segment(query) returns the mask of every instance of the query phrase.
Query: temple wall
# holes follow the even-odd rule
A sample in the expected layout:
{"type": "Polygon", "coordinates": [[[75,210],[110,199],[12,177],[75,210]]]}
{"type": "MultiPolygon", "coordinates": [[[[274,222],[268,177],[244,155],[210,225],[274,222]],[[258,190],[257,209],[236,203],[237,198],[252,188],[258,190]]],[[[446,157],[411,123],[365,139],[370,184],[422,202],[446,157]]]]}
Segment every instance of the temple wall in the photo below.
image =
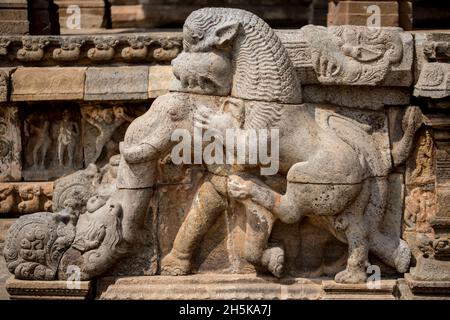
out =
{"type": "MultiPolygon", "coordinates": [[[[330,126],[329,113],[353,120],[371,138],[379,160],[391,168],[385,175],[390,190],[385,213],[380,223],[382,232],[406,240],[412,252],[411,264],[406,272],[400,272],[371,253],[371,263],[380,267],[382,275],[391,282],[381,289],[388,298],[410,299],[450,295],[450,112],[450,32],[403,31],[398,24],[384,28],[375,40],[354,40],[353,36],[367,33],[367,28],[350,26],[341,34],[339,27],[277,30],[276,34],[287,51],[301,89],[302,102],[320,125],[330,126]],[[350,75],[329,68],[346,69],[347,65],[333,66],[335,56],[342,56],[354,67],[350,75]],[[343,51],[343,43],[362,52],[358,57],[343,51]]],[[[57,212],[62,204],[53,196],[63,194],[66,188],[62,177],[81,172],[87,175],[94,165],[103,184],[118,167],[119,146],[130,123],[150,110],[154,100],[172,90],[175,79],[171,62],[182,53],[183,33],[174,31],[107,33],[106,32],[78,35],[0,35],[0,248],[2,252],[8,230],[21,216],[38,212],[57,212]]],[[[120,290],[108,284],[116,276],[152,276],[160,273],[162,259],[171,251],[174,240],[194,201],[198,187],[210,178],[210,173],[201,166],[176,166],[167,157],[158,161],[158,180],[143,223],[143,231],[135,254],[115,264],[104,273],[99,283],[98,298],[122,298],[120,290]]],[[[348,256],[347,245],[313,217],[288,225],[277,220],[269,240],[284,244],[290,276],[311,279],[333,276],[345,267],[348,256]]],[[[192,270],[199,274],[255,274],[255,267],[245,259],[246,225],[244,207],[236,202],[222,213],[205,235],[193,257],[192,270]]],[[[113,28],[129,26],[121,17],[121,12],[157,5],[141,1],[113,1],[111,8],[113,28]]],[[[311,297],[322,298],[334,293],[334,284],[311,284],[311,297]]],[[[286,190],[286,181],[281,174],[263,181],[282,195],[286,190]]],[[[20,288],[29,286],[20,282],[8,284],[14,298],[24,294],[20,288]]],[[[10,275],[0,259],[0,288],[10,275]]],[[[17,19],[16,30],[27,27],[26,19],[17,19]]],[[[44,284],[36,289],[36,296],[48,294],[44,284]]],[[[103,6],[90,3],[93,16],[103,6]]],[[[350,292],[364,295],[359,287],[348,287],[350,292]]],[[[102,22],[93,20],[91,27],[102,28],[102,22]]],[[[71,1],[54,1],[61,7],[71,1]]],[[[181,17],[179,11],[172,23],[178,23],[181,17]]],[[[7,296],[0,289],[0,298],[7,296]]],[[[155,27],[144,23],[140,27],[155,27]]]]}

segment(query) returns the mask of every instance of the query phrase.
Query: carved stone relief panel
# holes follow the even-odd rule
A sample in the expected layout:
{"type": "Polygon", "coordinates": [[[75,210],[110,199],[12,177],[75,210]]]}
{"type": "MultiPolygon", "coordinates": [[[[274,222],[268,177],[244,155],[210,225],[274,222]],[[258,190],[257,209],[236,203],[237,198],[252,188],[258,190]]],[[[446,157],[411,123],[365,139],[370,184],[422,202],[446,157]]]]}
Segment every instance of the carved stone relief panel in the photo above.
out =
{"type": "Polygon", "coordinates": [[[2,105],[0,107],[0,182],[7,181],[20,181],[22,176],[22,161],[21,154],[22,150],[21,135],[21,131],[18,108],[16,106],[2,105]]]}
{"type": "Polygon", "coordinates": [[[27,182],[19,182],[15,183],[0,183],[0,214],[28,214],[43,211],[51,211],[52,205],[53,182],[35,182],[31,183],[27,182]]]}
{"type": "Polygon", "coordinates": [[[24,146],[24,166],[23,175],[25,179],[29,181],[48,180],[54,179],[79,169],[83,168],[81,118],[77,104],[72,105],[68,104],[41,104],[30,105],[23,108],[23,124],[22,139],[24,146]]]}
{"type": "Polygon", "coordinates": [[[122,141],[126,130],[129,124],[137,117],[143,114],[147,110],[147,105],[142,103],[136,104],[129,103],[123,104],[116,103],[112,105],[107,103],[101,104],[93,104],[85,104],[81,105],[80,110],[82,119],[83,145],[84,161],[86,166],[91,163],[99,165],[103,165],[107,163],[111,156],[119,153],[119,142],[122,141]]]}

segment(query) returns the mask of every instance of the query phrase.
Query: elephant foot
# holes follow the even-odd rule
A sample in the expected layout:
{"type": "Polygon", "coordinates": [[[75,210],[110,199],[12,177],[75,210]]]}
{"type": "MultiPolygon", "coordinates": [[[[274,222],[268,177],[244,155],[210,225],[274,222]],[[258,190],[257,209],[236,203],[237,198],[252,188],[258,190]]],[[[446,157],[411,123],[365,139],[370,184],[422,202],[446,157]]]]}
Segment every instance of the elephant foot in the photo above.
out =
{"type": "Polygon", "coordinates": [[[175,254],[171,251],[168,255],[163,258],[161,262],[161,275],[168,275],[175,276],[186,275],[190,273],[191,266],[190,259],[184,259],[176,257],[175,254]]]}
{"type": "Polygon", "coordinates": [[[342,283],[353,284],[366,282],[367,278],[367,276],[366,272],[364,268],[359,268],[351,269],[347,266],[348,267],[344,270],[335,275],[335,281],[338,283],[342,283]]]}
{"type": "Polygon", "coordinates": [[[262,265],[267,268],[267,270],[271,272],[275,277],[279,278],[283,275],[284,269],[285,257],[284,250],[280,247],[275,246],[275,247],[270,248],[265,250],[262,257],[262,265]]]}
{"type": "Polygon", "coordinates": [[[411,253],[410,249],[408,245],[405,240],[400,240],[400,243],[398,247],[394,253],[394,260],[395,266],[398,272],[400,273],[404,273],[408,271],[409,266],[411,257],[411,253]]]}

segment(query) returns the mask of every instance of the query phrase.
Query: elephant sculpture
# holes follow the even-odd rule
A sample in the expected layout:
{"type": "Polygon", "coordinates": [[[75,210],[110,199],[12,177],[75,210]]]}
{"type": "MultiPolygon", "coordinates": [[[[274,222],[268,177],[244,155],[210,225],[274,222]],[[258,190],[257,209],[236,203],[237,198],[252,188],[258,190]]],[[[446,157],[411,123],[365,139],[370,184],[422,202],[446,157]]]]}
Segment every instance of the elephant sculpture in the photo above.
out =
{"type": "MultiPolygon", "coordinates": [[[[248,261],[269,271],[277,277],[282,277],[285,265],[284,250],[280,245],[271,246],[268,242],[274,222],[278,219],[287,224],[295,223],[307,216],[318,217],[342,241],[348,243],[349,256],[346,269],[335,275],[336,282],[355,283],[365,281],[369,250],[400,272],[406,272],[410,261],[410,250],[404,240],[379,230],[386,209],[389,190],[388,175],[393,169],[392,162],[384,157],[376,147],[368,129],[346,116],[335,113],[326,116],[325,126],[319,125],[314,115],[315,106],[301,103],[301,86],[287,51],[274,31],[262,20],[252,13],[240,9],[205,8],[193,12],[187,19],[183,29],[183,51],[172,63],[176,81],[171,92],[156,99],[149,110],[131,123],[120,146],[120,158],[115,189],[105,197],[92,198],[86,212],[79,216],[73,243],[60,260],[58,275],[61,279],[66,277],[65,268],[70,265],[80,266],[82,279],[89,279],[101,275],[121,259],[132,253],[140,239],[149,203],[156,187],[158,161],[169,154],[178,141],[172,139],[175,130],[183,130],[193,136],[197,127],[213,130],[221,140],[225,139],[227,129],[237,129],[246,137],[254,130],[279,130],[279,173],[287,178],[287,194],[279,194],[267,186],[253,169],[263,167],[261,163],[248,165],[204,164],[208,175],[197,191],[191,207],[177,234],[171,251],[161,262],[161,274],[182,275],[191,273],[191,259],[197,246],[218,217],[227,207],[230,196],[245,207],[247,218],[245,257],[248,261]]],[[[410,135],[421,125],[419,121],[411,124],[412,128],[406,128],[409,134],[402,146],[406,153],[412,141],[410,135]]],[[[409,108],[405,117],[417,116],[417,108],[409,108]]]]}

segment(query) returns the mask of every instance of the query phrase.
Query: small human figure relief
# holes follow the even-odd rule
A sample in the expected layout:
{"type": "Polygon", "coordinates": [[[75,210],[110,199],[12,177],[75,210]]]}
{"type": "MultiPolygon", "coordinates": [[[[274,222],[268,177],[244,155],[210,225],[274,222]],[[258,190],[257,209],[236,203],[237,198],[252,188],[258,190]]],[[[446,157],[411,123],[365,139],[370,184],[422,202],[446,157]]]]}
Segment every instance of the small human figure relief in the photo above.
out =
{"type": "Polygon", "coordinates": [[[49,130],[50,126],[50,123],[45,114],[35,113],[27,118],[24,123],[24,133],[26,138],[28,138],[27,146],[26,150],[28,155],[31,155],[31,161],[28,162],[32,169],[44,169],[46,160],[50,146],[52,143],[50,134],[49,130]]]}
{"type": "Polygon", "coordinates": [[[118,153],[118,144],[123,138],[127,126],[138,116],[145,112],[146,107],[140,106],[132,107],[128,108],[124,106],[117,105],[112,107],[108,107],[97,105],[90,105],[81,107],[81,113],[82,117],[85,122],[84,138],[85,142],[84,147],[84,155],[86,164],[92,163],[102,165],[106,164],[111,156],[118,153]]]}
{"type": "Polygon", "coordinates": [[[432,233],[433,231],[430,224],[431,219],[436,215],[436,201],[434,192],[419,187],[415,187],[409,194],[405,199],[405,223],[407,230],[412,230],[421,233],[432,233]]]}
{"type": "Polygon", "coordinates": [[[54,179],[82,168],[83,164],[82,151],[80,117],[77,108],[58,108],[59,105],[53,106],[43,106],[39,105],[34,107],[28,115],[25,115],[24,126],[24,135],[23,139],[26,146],[24,176],[27,181],[48,180],[54,179]]]}
{"type": "Polygon", "coordinates": [[[409,185],[420,185],[434,183],[435,177],[433,161],[434,161],[433,150],[433,144],[434,146],[432,135],[429,130],[423,130],[417,139],[415,148],[412,156],[407,163],[406,182],[409,185]]]}
{"type": "Polygon", "coordinates": [[[57,137],[58,145],[58,155],[59,165],[63,167],[69,167],[73,165],[73,158],[75,153],[75,149],[77,144],[77,139],[80,134],[79,124],[75,122],[70,119],[70,113],[68,110],[64,110],[63,114],[63,118],[61,122],[60,122],[58,138],[57,137]],[[65,160],[65,156],[67,157],[65,160]]]}

